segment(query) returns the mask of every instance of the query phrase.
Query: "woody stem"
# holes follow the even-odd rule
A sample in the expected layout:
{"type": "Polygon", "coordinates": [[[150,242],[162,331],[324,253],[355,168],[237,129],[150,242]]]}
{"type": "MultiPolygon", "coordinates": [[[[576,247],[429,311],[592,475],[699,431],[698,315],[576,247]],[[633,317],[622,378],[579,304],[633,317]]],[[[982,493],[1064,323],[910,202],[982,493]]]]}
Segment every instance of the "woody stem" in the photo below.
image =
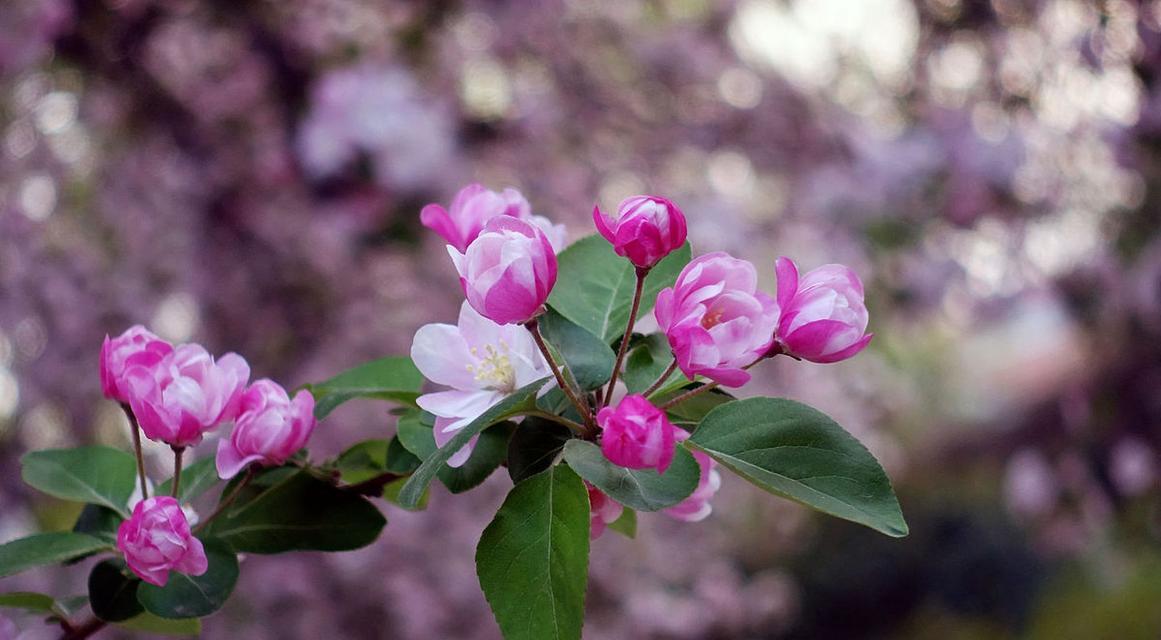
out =
{"type": "Polygon", "coordinates": [[[532,335],[538,347],[544,356],[559,386],[576,408],[584,420],[587,432],[594,434],[596,430],[590,410],[586,402],[575,393],[564,377],[559,367],[548,348],[539,329],[537,318],[533,318],[524,324],[532,335]]]}
{"type": "Polygon", "coordinates": [[[638,267],[636,271],[636,279],[635,290],[629,317],[625,331],[622,338],[606,393],[600,403],[601,406],[607,406],[611,399],[619,373],[625,357],[640,306],[645,279],[649,270],[638,267]]]}

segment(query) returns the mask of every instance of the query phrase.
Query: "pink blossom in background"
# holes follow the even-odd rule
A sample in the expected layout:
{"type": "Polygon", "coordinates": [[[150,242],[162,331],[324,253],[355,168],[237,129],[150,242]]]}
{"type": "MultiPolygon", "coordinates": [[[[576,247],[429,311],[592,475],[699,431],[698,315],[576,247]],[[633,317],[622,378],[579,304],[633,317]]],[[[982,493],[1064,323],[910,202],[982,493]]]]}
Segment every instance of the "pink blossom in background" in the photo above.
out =
{"type": "Polygon", "coordinates": [[[529,203],[517,189],[506,188],[501,192],[492,191],[475,182],[459,190],[448,209],[437,203],[428,204],[421,210],[420,219],[422,224],[438,234],[459,251],[464,252],[480,233],[488,221],[499,216],[509,216],[529,222],[543,231],[556,251],[563,249],[565,241],[565,225],[555,225],[543,216],[533,215],[529,203]]]}
{"type": "MultiPolygon", "coordinates": [[[[456,433],[484,412],[519,388],[551,375],[547,364],[528,330],[521,326],[497,324],[482,316],[465,301],[461,306],[457,325],[436,323],[423,326],[415,334],[410,352],[412,360],[425,378],[437,384],[448,386],[451,390],[430,393],[420,396],[417,401],[420,407],[435,415],[434,435],[437,446],[443,447],[456,433]]],[[[478,436],[449,459],[448,465],[459,467],[468,460],[478,436]]]]}
{"type": "Polygon", "coordinates": [[[607,527],[621,517],[624,507],[614,500],[586,481],[585,483],[588,493],[590,505],[590,539],[597,539],[602,535],[607,527]]]}
{"type": "Polygon", "coordinates": [[[129,403],[145,435],[152,440],[164,442],[176,447],[192,446],[200,442],[204,433],[235,418],[250,372],[248,363],[238,354],[228,353],[216,361],[204,348],[196,344],[183,344],[153,366],[134,365],[125,374],[129,389],[129,403]]]}
{"type": "Polygon", "coordinates": [[[679,208],[669,200],[655,196],[638,195],[628,198],[621,202],[615,215],[610,217],[603,214],[596,206],[593,211],[593,221],[601,235],[612,244],[617,255],[628,258],[639,269],[649,269],[674,250],[682,246],[686,240],[687,228],[684,216],[679,208]]]}
{"type": "Polygon", "coordinates": [[[177,500],[168,496],[160,496],[141,501],[134,507],[131,517],[120,525],[117,536],[117,549],[123,554],[130,569],[143,580],[156,586],[166,586],[170,570],[195,576],[204,574],[209,567],[202,543],[192,535],[189,524],[177,500]]]}
{"type": "Polygon", "coordinates": [[[615,464],[633,469],[656,468],[659,473],[664,473],[675,455],[676,429],[665,414],[642,395],[635,394],[627,396],[615,407],[605,407],[598,413],[597,421],[601,429],[601,447],[605,457],[615,464]]]}
{"type": "MultiPolygon", "coordinates": [[[[688,522],[697,522],[703,520],[711,514],[712,508],[710,501],[720,488],[721,484],[721,475],[717,468],[717,463],[707,453],[694,449],[689,450],[699,465],[700,475],[698,486],[691,495],[678,504],[661,511],[670,517],[688,522]]],[[[688,434],[683,431],[679,431],[678,441],[682,441],[688,438],[688,434]]]]}
{"type": "Polygon", "coordinates": [[[260,463],[265,466],[276,466],[282,464],[305,445],[317,424],[313,414],[315,402],[310,392],[305,390],[298,391],[292,400],[281,386],[268,379],[262,379],[255,382],[242,394],[235,426],[229,437],[219,440],[216,461],[219,477],[229,480],[251,463],[260,463]]]}
{"type": "Polygon", "coordinates": [[[468,303],[483,316],[500,324],[518,324],[528,321],[540,312],[556,282],[557,272],[557,260],[551,244],[543,232],[529,222],[505,216],[490,219],[482,232],[463,253],[450,246],[448,251],[458,272],[468,303]]]}
{"type": "Polygon", "coordinates": [[[830,264],[819,267],[799,277],[798,269],[792,260],[782,257],[775,262],[778,280],[777,299],[781,312],[777,333],[778,342],[784,352],[797,357],[819,363],[837,362],[853,356],[865,348],[873,335],[865,333],[868,322],[868,313],[864,303],[864,288],[858,276],[845,265],[830,264]]]}
{"type": "Polygon", "coordinates": [[[124,403],[128,402],[125,374],[128,369],[134,366],[152,367],[173,351],[173,346],[160,338],[141,325],[134,325],[115,338],[105,337],[100,354],[100,376],[102,391],[107,398],[124,403]]]}
{"type": "Polygon", "coordinates": [[[19,636],[19,629],[12,620],[0,614],[0,640],[16,640],[19,636]]]}
{"type": "Polygon", "coordinates": [[[683,269],[674,286],[663,290],[658,294],[654,314],[660,328],[666,335],[680,368],[691,381],[697,375],[702,375],[726,386],[735,387],[745,384],[751,376],[743,369],[762,357],[771,345],[778,318],[778,306],[772,298],[757,289],[757,272],[752,264],[722,252],[714,252],[697,257],[683,269]]]}

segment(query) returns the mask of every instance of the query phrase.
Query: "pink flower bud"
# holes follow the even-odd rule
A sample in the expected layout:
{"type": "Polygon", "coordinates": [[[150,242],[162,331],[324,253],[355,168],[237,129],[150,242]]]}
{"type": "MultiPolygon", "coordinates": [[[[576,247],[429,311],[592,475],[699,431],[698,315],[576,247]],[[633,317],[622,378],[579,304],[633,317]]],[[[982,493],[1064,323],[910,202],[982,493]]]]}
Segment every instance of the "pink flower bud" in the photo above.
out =
{"type": "Polygon", "coordinates": [[[229,480],[250,463],[259,463],[264,466],[276,466],[282,464],[305,445],[316,425],[313,413],[315,400],[309,391],[301,390],[291,399],[281,386],[268,379],[262,379],[253,383],[241,396],[239,413],[230,437],[219,441],[216,461],[219,477],[229,480]]]}
{"type": "Polygon", "coordinates": [[[479,235],[489,220],[499,216],[509,216],[529,222],[543,231],[556,251],[563,249],[565,238],[564,225],[555,225],[543,216],[533,215],[529,203],[517,189],[507,188],[498,193],[487,189],[479,184],[471,184],[460,190],[453,200],[449,210],[436,203],[426,205],[420,212],[421,223],[438,234],[459,251],[463,253],[479,235]]]}
{"type": "Polygon", "coordinates": [[[614,408],[605,406],[599,413],[596,420],[602,429],[601,448],[606,458],[615,464],[633,469],[656,468],[659,473],[664,473],[675,455],[676,429],[663,411],[657,408],[643,396],[635,394],[627,396],[614,408]]]}
{"type": "Polygon", "coordinates": [[[846,266],[835,264],[824,265],[809,272],[800,278],[797,267],[792,260],[782,257],[776,261],[777,285],[777,301],[782,311],[775,337],[783,352],[797,357],[819,363],[837,362],[853,356],[865,348],[873,335],[864,333],[868,324],[868,313],[864,303],[864,288],[858,276],[846,266]]]}
{"type": "Polygon", "coordinates": [[[685,217],[677,206],[665,198],[641,195],[628,198],[620,203],[616,218],[608,218],[595,206],[593,213],[594,222],[600,234],[612,244],[616,253],[627,258],[639,269],[649,269],[671,252],[684,244],[687,233],[685,217]]]}
{"type": "Polygon", "coordinates": [[[588,493],[590,504],[590,539],[597,539],[603,534],[607,526],[620,518],[623,512],[623,506],[610,498],[598,489],[586,481],[585,483],[588,493]]]}
{"type": "Polygon", "coordinates": [[[725,386],[736,387],[746,383],[751,376],[743,369],[764,355],[772,343],[774,330],[778,320],[778,305],[767,295],[757,290],[757,272],[752,264],[719,251],[694,258],[683,270],[673,287],[662,290],[657,297],[654,314],[660,328],[665,333],[680,368],[690,380],[700,374],[725,386]]]}
{"type": "Polygon", "coordinates": [[[151,366],[137,365],[129,367],[125,374],[130,406],[146,436],[152,440],[180,447],[195,445],[201,441],[203,434],[222,423],[233,420],[237,414],[240,399],[250,374],[249,366],[241,356],[229,352],[217,361],[200,345],[184,344],[151,366]]]}
{"type": "Polygon", "coordinates": [[[448,251],[458,272],[468,303],[481,315],[499,324],[520,324],[532,319],[540,312],[555,283],[557,275],[557,260],[550,242],[541,230],[530,223],[511,217],[497,217],[489,221],[482,232],[462,254],[450,245],[448,251]]]}
{"type": "MultiPolygon", "coordinates": [[[[716,468],[717,464],[708,454],[691,448],[691,452],[700,469],[700,479],[697,487],[691,495],[678,504],[663,510],[665,514],[676,519],[688,522],[696,522],[705,519],[712,511],[712,507],[709,502],[719,489],[721,484],[721,474],[716,468]]],[[[679,431],[679,442],[689,437],[685,431],[679,431]]]]}
{"type": "Polygon", "coordinates": [[[123,403],[128,402],[127,389],[124,377],[127,369],[136,365],[151,367],[173,351],[172,345],[163,340],[140,325],[134,325],[116,338],[105,337],[100,354],[100,375],[102,390],[105,397],[123,403]]]}
{"type": "Polygon", "coordinates": [[[188,521],[177,500],[168,496],[158,496],[141,501],[134,507],[131,517],[119,526],[117,537],[117,549],[123,554],[130,569],[144,581],[157,586],[165,586],[171,570],[194,576],[203,575],[209,567],[202,543],[192,535],[188,521]]]}

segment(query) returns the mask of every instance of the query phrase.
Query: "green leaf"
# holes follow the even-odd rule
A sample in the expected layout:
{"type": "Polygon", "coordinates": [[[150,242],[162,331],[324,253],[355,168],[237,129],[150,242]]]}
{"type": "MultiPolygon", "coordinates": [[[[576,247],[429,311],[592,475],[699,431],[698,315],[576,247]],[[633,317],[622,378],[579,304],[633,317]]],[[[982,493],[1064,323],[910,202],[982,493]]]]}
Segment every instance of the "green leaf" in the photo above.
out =
{"type": "Polygon", "coordinates": [[[341,480],[346,484],[356,484],[369,480],[386,472],[386,460],[388,445],[386,440],[376,439],[359,442],[341,453],[335,462],[335,468],[339,472],[341,480]]]}
{"type": "Polygon", "coordinates": [[[23,480],[27,484],[47,494],[70,501],[103,505],[127,517],[127,502],[133,491],[136,478],[136,465],[134,457],[126,451],[100,446],[36,451],[25,454],[21,459],[23,480]]]}
{"type": "Polygon", "coordinates": [[[837,517],[859,523],[893,537],[904,537],[909,531],[888,478],[878,463],[862,444],[827,416],[811,407],[786,399],[752,398],[726,404],[711,411],[687,442],[704,451],[720,463],[762,489],[837,517]]]}
{"type": "Polygon", "coordinates": [[[56,603],[54,598],[43,594],[31,592],[12,592],[0,594],[0,608],[18,609],[40,613],[54,613],[56,603]]]}
{"type": "Polygon", "coordinates": [[[426,509],[428,505],[430,496],[430,490],[425,491],[417,505],[411,506],[400,504],[399,495],[406,483],[407,478],[401,478],[384,485],[383,498],[399,507],[409,511],[421,511],[426,509]]]}
{"type": "MultiPolygon", "coordinates": [[[[507,452],[508,442],[514,427],[511,423],[501,423],[483,430],[470,458],[461,466],[455,468],[445,465],[436,473],[440,480],[452,493],[463,493],[481,484],[504,460],[507,452]]],[[[438,450],[434,438],[433,428],[434,416],[425,412],[414,412],[400,418],[397,429],[399,439],[409,451],[423,460],[435,454],[438,450]]]]}
{"type": "Polygon", "coordinates": [[[576,382],[583,390],[591,390],[600,387],[610,379],[615,361],[615,354],[608,344],[589,331],[568,320],[555,311],[551,310],[538,319],[540,329],[544,337],[566,363],[576,382]]]}
{"type": "Polygon", "coordinates": [[[678,444],[673,460],[663,475],[652,469],[627,469],[609,461],[598,446],[590,442],[575,439],[569,441],[564,448],[564,458],[576,473],[607,495],[623,505],[639,511],[655,511],[678,504],[696,489],[700,475],[700,469],[690,453],[678,444]]]}
{"type": "Polygon", "coordinates": [[[608,529],[614,531],[631,539],[636,538],[637,528],[637,522],[636,511],[626,507],[619,518],[612,523],[608,525],[608,529]]]}
{"type": "Polygon", "coordinates": [[[396,436],[389,441],[385,458],[385,470],[394,473],[402,475],[406,475],[414,472],[422,462],[422,460],[409,451],[403,444],[400,439],[396,436]]]}
{"type": "Polygon", "coordinates": [[[111,549],[111,545],[106,541],[96,537],[84,534],[71,532],[54,532],[37,534],[9,542],[0,546],[0,578],[14,575],[33,567],[56,564],[91,554],[98,551],[111,549]]]}
{"type": "Polygon", "coordinates": [[[116,623],[118,627],[129,630],[156,635],[175,636],[196,636],[201,634],[201,621],[197,618],[190,618],[168,619],[157,616],[148,612],[144,612],[133,618],[122,622],[116,623]]]}
{"type": "Polygon", "coordinates": [[[366,363],[344,372],[326,381],[307,386],[316,399],[315,414],[317,419],[322,420],[341,404],[358,397],[381,399],[414,406],[423,384],[423,377],[408,357],[388,357],[366,363]]]}
{"type": "MultiPolygon", "coordinates": [[[[558,255],[558,279],[548,301],[549,305],[563,316],[597,336],[607,344],[623,335],[628,322],[636,281],[635,268],[627,259],[617,256],[608,242],[598,234],[579,239],[558,255]]],[[[691,247],[687,243],[654,266],[646,280],[639,315],[643,315],[650,311],[660,290],[673,284],[681,270],[691,259],[691,247]]]]}
{"type": "Polygon", "coordinates": [[[212,538],[203,538],[203,543],[208,561],[208,570],[198,577],[171,571],[164,587],[143,583],[138,587],[138,599],[147,611],[161,618],[174,619],[199,618],[213,613],[222,607],[234,589],[239,573],[239,569],[236,554],[225,542],[212,538]]]}
{"type": "MultiPolygon", "coordinates": [[[[633,341],[627,354],[623,379],[630,393],[640,393],[646,389],[664,373],[673,361],[672,353],[665,334],[656,333],[637,338],[633,341]]],[[[684,376],[678,371],[674,371],[673,376],[684,376]]]]}
{"type": "MultiPolygon", "coordinates": [[[[216,485],[219,480],[215,460],[212,456],[185,466],[182,471],[178,497],[180,502],[184,504],[194,500],[216,485]]],[[[172,488],[172,477],[157,487],[153,495],[170,495],[172,488]]]]}
{"type": "Polygon", "coordinates": [[[516,485],[482,535],[476,554],[477,572],[484,593],[506,640],[580,640],[583,620],[589,548],[589,507],[586,488],[580,478],[565,465],[557,465],[516,485]]]}
{"type": "MultiPolygon", "coordinates": [[[[690,431],[701,422],[709,412],[721,405],[736,400],[734,396],[716,389],[692,397],[674,406],[669,408],[667,412],[675,425],[687,426],[690,431]]],[[[685,389],[679,392],[684,393],[685,389]]]]}
{"type": "Polygon", "coordinates": [[[127,569],[123,560],[111,559],[100,562],[93,567],[88,578],[88,589],[90,605],[95,615],[102,620],[109,622],[118,622],[131,619],[144,611],[143,607],[136,597],[142,581],[127,569]]]}
{"type": "Polygon", "coordinates": [[[123,520],[118,513],[106,507],[93,504],[86,504],[81,511],[71,531],[93,536],[106,541],[111,545],[115,543],[118,528],[123,520]]]}
{"type": "Polygon", "coordinates": [[[451,456],[468,442],[473,437],[491,425],[535,408],[536,394],[549,379],[545,378],[525,386],[492,407],[462,429],[444,446],[428,457],[412,475],[399,494],[400,504],[408,509],[418,506],[420,500],[433,479],[451,456]]]}
{"type": "Polygon", "coordinates": [[[251,486],[244,489],[238,500],[207,527],[207,534],[220,538],[238,551],[265,554],[302,550],[343,551],[360,548],[374,541],[387,522],[381,513],[368,501],[362,497],[336,487],[304,471],[295,473],[268,487],[251,486]]]}
{"type": "Polygon", "coordinates": [[[509,475],[514,483],[518,483],[549,468],[553,463],[567,441],[572,438],[572,431],[567,427],[558,423],[534,417],[527,417],[516,428],[508,445],[507,459],[509,475]]]}

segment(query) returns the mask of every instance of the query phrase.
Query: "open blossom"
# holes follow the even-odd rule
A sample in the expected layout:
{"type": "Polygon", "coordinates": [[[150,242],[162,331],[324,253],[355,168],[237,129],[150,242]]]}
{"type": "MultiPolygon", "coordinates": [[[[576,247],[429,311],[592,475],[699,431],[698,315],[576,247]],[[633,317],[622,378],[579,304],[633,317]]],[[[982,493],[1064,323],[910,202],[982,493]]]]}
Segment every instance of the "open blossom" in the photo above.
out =
{"type": "Polygon", "coordinates": [[[659,473],[664,473],[673,459],[675,452],[676,429],[664,412],[656,407],[642,395],[634,394],[625,397],[616,407],[605,407],[598,413],[597,421],[602,430],[601,447],[606,458],[618,465],[633,469],[656,468],[659,473]]]}
{"type": "Polygon", "coordinates": [[[129,404],[147,438],[177,447],[193,446],[200,442],[204,433],[225,422],[232,421],[237,414],[240,399],[250,375],[249,366],[240,355],[229,353],[216,360],[198,344],[184,344],[152,366],[134,365],[125,374],[129,389],[129,404]]]}
{"type": "Polygon", "coordinates": [[[679,208],[667,199],[655,196],[638,195],[628,198],[621,202],[615,217],[607,217],[595,206],[593,213],[593,220],[599,233],[612,244],[616,253],[627,258],[639,269],[649,269],[674,250],[682,246],[686,240],[687,230],[685,218],[679,208]]]}
{"type": "Polygon", "coordinates": [[[209,567],[202,543],[192,535],[189,524],[177,500],[168,496],[158,496],[138,502],[134,508],[131,517],[118,527],[116,547],[123,554],[130,569],[143,580],[156,586],[166,586],[170,570],[195,576],[204,574],[209,567]]]}
{"type": "Polygon", "coordinates": [[[259,463],[265,466],[276,466],[282,464],[305,445],[317,423],[313,415],[315,400],[309,391],[301,390],[292,399],[281,386],[268,379],[262,379],[253,383],[242,395],[234,428],[229,437],[219,441],[216,460],[219,477],[229,480],[251,463],[259,463]]]}
{"type": "MultiPolygon", "coordinates": [[[[465,302],[461,307],[457,325],[429,324],[421,327],[414,337],[410,357],[427,380],[452,388],[450,390],[426,394],[418,398],[418,406],[435,415],[434,435],[437,445],[442,447],[453,438],[456,432],[517,389],[550,375],[550,370],[528,330],[521,326],[496,324],[481,315],[465,302]]],[[[473,439],[449,459],[448,464],[456,468],[466,463],[478,438],[473,439]]]]}
{"type": "Polygon", "coordinates": [[[128,402],[127,387],[124,379],[125,373],[130,367],[137,365],[151,367],[173,351],[173,346],[160,338],[141,325],[134,325],[115,338],[105,337],[100,354],[100,377],[102,389],[105,397],[123,403],[128,402]]]}
{"type": "MultiPolygon", "coordinates": [[[[692,494],[676,505],[665,509],[662,512],[671,517],[688,522],[695,522],[703,520],[711,514],[712,508],[710,501],[719,489],[721,484],[721,473],[716,469],[717,463],[707,453],[694,449],[689,450],[699,465],[700,477],[698,485],[692,494]]],[[[678,441],[687,440],[688,434],[683,431],[679,431],[678,441]]]]}
{"type": "Polygon", "coordinates": [[[673,287],[662,290],[657,297],[654,314],[660,328],[666,335],[679,367],[691,379],[700,374],[726,386],[735,387],[745,384],[751,376],[743,369],[762,357],[771,346],[779,315],[778,305],[766,294],[757,290],[757,272],[752,264],[722,252],[699,255],[682,270],[673,287]]]}
{"type": "Polygon", "coordinates": [[[475,182],[457,192],[448,210],[438,203],[427,204],[420,212],[421,223],[438,234],[459,251],[463,253],[481,232],[488,221],[499,216],[509,216],[528,222],[539,228],[549,240],[555,251],[563,249],[565,241],[565,229],[563,225],[555,225],[545,217],[532,214],[530,204],[517,189],[506,188],[498,194],[475,182]]]}
{"type": "Polygon", "coordinates": [[[868,313],[864,303],[864,288],[858,276],[846,266],[835,264],[821,266],[800,277],[796,266],[792,260],[782,257],[776,261],[777,285],[777,301],[782,310],[776,336],[783,351],[791,355],[818,363],[836,362],[853,356],[865,348],[872,338],[872,334],[865,334],[868,323],[868,313]]]}
{"type": "Polygon", "coordinates": [[[585,484],[587,489],[590,505],[590,539],[597,539],[602,535],[607,527],[621,517],[624,507],[586,481],[585,484]]]}
{"type": "Polygon", "coordinates": [[[530,223],[514,218],[502,216],[489,220],[482,233],[462,253],[449,245],[448,251],[458,272],[468,303],[483,316],[501,324],[519,324],[530,320],[540,312],[556,282],[558,266],[555,254],[547,238],[541,230],[530,223]]]}

